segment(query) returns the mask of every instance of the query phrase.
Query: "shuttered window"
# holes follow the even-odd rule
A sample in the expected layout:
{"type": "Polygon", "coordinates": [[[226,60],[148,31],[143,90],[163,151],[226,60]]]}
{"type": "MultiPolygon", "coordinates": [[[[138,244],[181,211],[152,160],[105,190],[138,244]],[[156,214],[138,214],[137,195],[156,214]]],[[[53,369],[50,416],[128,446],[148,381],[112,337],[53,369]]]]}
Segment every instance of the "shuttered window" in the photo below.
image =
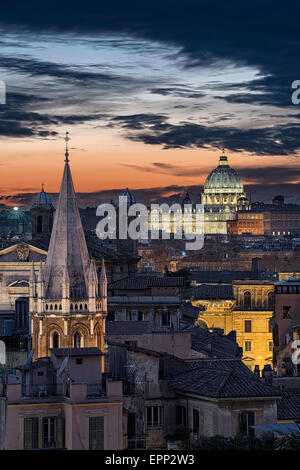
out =
{"type": "Polygon", "coordinates": [[[31,449],[38,448],[39,446],[39,419],[37,418],[24,418],[24,449],[31,449]]]}
{"type": "Polygon", "coordinates": [[[90,417],[89,420],[89,450],[103,450],[104,448],[104,418],[102,417],[90,417]]]}

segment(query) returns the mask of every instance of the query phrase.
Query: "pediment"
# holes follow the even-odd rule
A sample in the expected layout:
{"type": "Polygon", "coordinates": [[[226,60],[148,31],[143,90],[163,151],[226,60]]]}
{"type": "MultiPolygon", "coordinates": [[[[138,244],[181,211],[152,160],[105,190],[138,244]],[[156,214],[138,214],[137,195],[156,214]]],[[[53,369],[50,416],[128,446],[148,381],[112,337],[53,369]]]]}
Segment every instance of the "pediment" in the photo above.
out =
{"type": "Polygon", "coordinates": [[[41,249],[28,243],[20,242],[22,243],[17,243],[1,250],[0,251],[0,262],[25,262],[29,260],[38,261],[36,260],[43,259],[47,256],[47,251],[41,249]]]}

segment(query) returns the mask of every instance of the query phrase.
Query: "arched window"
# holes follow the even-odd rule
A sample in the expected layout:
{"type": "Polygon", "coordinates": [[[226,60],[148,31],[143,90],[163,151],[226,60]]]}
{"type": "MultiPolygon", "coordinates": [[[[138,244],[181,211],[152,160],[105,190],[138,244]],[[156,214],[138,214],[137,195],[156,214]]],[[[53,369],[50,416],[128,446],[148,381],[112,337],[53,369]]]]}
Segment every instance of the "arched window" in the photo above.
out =
{"type": "Polygon", "coordinates": [[[247,292],[244,293],[244,309],[251,309],[251,293],[247,291],[247,292]]]}
{"type": "Polygon", "coordinates": [[[56,332],[54,332],[52,336],[52,347],[55,348],[59,348],[59,334],[56,332]]]}
{"type": "Polygon", "coordinates": [[[268,295],[268,309],[273,310],[274,306],[274,297],[273,292],[269,292],[268,295]]]}
{"type": "Polygon", "coordinates": [[[76,332],[74,336],[74,347],[76,348],[80,348],[81,346],[81,336],[79,332],[76,332]]]}

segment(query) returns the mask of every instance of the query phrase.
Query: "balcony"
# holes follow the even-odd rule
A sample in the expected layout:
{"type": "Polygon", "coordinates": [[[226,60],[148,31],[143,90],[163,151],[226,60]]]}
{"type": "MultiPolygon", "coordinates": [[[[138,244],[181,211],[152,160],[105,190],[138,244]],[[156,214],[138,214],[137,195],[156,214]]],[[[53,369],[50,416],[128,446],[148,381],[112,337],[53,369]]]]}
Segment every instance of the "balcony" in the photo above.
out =
{"type": "Polygon", "coordinates": [[[99,384],[87,384],[87,392],[86,397],[91,399],[92,398],[99,398],[106,397],[106,388],[105,383],[101,384],[97,383],[99,384]]]}
{"type": "Polygon", "coordinates": [[[127,449],[129,450],[138,449],[145,449],[146,443],[146,438],[144,434],[139,435],[129,436],[128,437],[128,445],[127,449]]]}
{"type": "Polygon", "coordinates": [[[55,397],[69,397],[69,386],[62,384],[36,384],[34,385],[23,385],[22,390],[22,399],[29,399],[33,398],[44,399],[55,397]]]}

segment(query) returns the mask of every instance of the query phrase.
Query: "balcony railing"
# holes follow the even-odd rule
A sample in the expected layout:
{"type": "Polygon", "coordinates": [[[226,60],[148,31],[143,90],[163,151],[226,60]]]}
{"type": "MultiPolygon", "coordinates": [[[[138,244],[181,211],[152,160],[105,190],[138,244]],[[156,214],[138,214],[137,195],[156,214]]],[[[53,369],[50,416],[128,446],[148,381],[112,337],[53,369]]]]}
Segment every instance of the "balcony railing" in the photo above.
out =
{"type": "Polygon", "coordinates": [[[97,384],[87,384],[87,398],[98,398],[105,397],[106,395],[106,388],[104,383],[100,384],[99,383],[97,384]]]}
{"type": "Polygon", "coordinates": [[[22,398],[38,398],[40,399],[52,397],[58,397],[69,396],[69,390],[67,386],[62,384],[37,384],[33,385],[26,385],[22,387],[22,398]]]}
{"type": "Polygon", "coordinates": [[[142,435],[128,436],[128,448],[129,450],[136,449],[145,449],[146,441],[145,435],[144,434],[140,434],[142,435]]]}

